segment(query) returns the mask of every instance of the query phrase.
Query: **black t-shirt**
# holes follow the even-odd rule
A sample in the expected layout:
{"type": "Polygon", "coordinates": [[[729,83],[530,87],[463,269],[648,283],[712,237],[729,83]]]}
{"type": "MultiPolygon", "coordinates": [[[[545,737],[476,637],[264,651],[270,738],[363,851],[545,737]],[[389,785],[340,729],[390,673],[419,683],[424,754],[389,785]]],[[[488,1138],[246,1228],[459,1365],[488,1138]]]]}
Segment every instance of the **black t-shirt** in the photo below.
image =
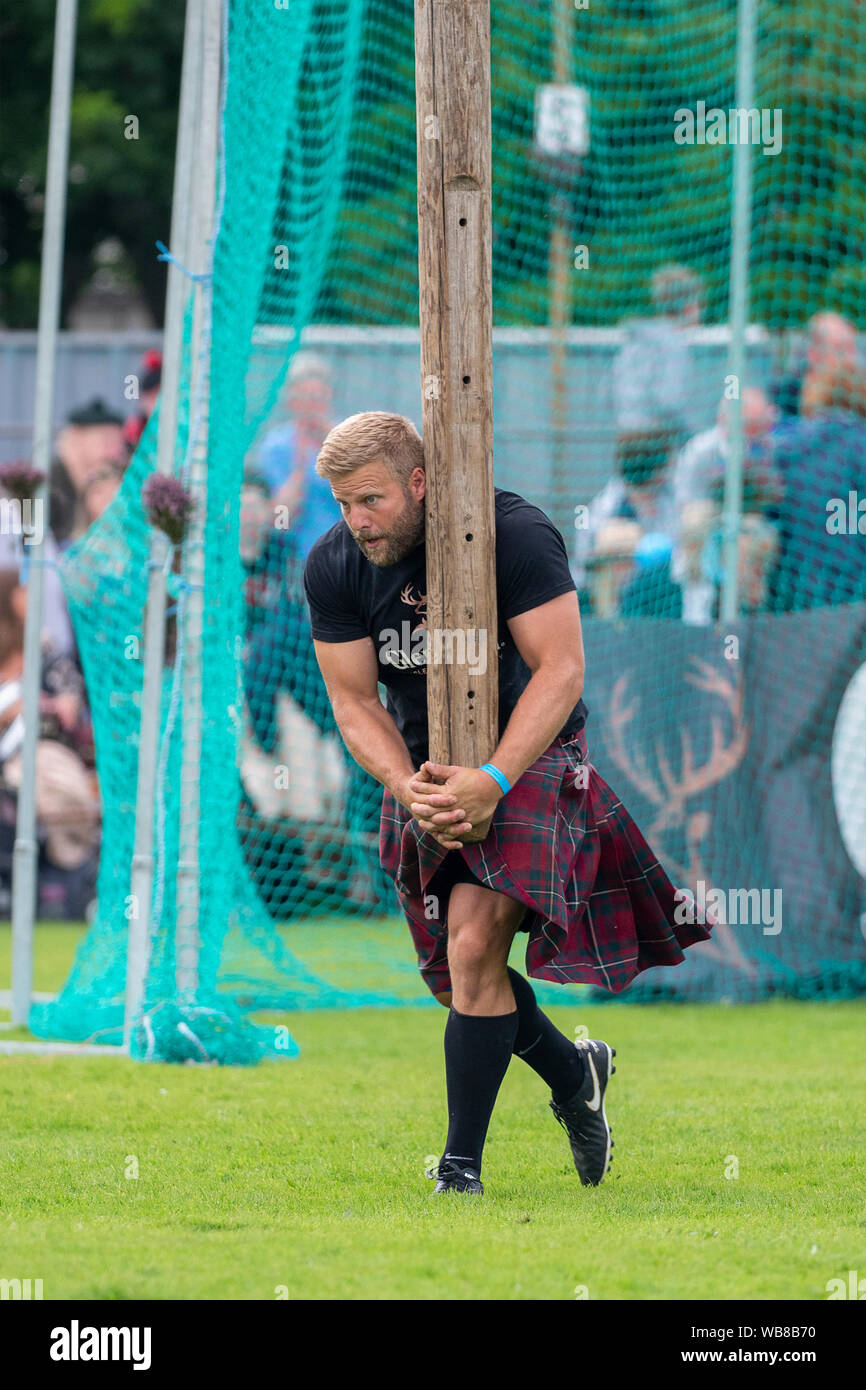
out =
{"type": "MultiPolygon", "coordinates": [[[[312,637],[331,644],[371,637],[376,647],[380,681],[387,690],[387,707],[403,737],[416,768],[428,757],[426,685],[427,644],[435,645],[426,630],[426,548],[423,542],[396,564],[379,568],[366,559],[342,519],[316,541],[308,556],[304,572],[304,585],[311,615],[312,637]]],[[[499,731],[501,736],[518,699],[532,675],[511,638],[506,621],[575,589],[562,536],[544,513],[513,492],[495,489],[496,552],[499,666],[499,731]]],[[[441,637],[438,660],[463,660],[483,672],[486,655],[480,636],[472,632],[441,637]]],[[[577,733],[584,725],[588,709],[580,699],[563,725],[560,734],[577,733]]]]}

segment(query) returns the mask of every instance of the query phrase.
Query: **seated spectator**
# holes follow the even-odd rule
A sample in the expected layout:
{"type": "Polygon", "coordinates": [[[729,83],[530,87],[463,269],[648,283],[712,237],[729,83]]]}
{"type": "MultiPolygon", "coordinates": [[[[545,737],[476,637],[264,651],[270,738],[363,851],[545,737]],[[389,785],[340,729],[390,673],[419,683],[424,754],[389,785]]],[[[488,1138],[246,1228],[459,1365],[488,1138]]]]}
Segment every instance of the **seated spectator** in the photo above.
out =
{"type": "Polygon", "coordinates": [[[613,617],[619,613],[620,595],[634,573],[634,556],[640,537],[640,526],[636,520],[625,518],[612,518],[598,530],[592,552],[586,563],[590,612],[595,617],[613,617]]]}
{"type": "MultiPolygon", "coordinates": [[[[724,397],[719,404],[715,426],[693,436],[684,446],[675,459],[671,472],[673,499],[678,517],[687,503],[708,499],[716,475],[723,471],[728,458],[728,424],[731,412],[731,401],[724,397]]],[[[741,413],[744,447],[744,466],[772,466],[773,443],[771,434],[779,414],[762,389],[749,387],[742,390],[741,413]]]]}
{"type": "Polygon", "coordinates": [[[254,469],[246,469],[241,490],[240,523],[240,553],[246,576],[245,587],[247,630],[248,636],[279,608],[284,587],[291,593],[299,593],[303,566],[292,531],[275,525],[275,505],[266,479],[254,469]]]}
{"type": "Polygon", "coordinates": [[[51,499],[50,506],[51,530],[59,544],[71,543],[82,535],[111,499],[128,463],[128,453],[123,436],[123,419],[109,409],[100,398],[95,399],[69,415],[67,424],[58,434],[50,476],[51,499]]]}
{"type": "Polygon", "coordinates": [[[838,367],[855,368],[858,364],[856,327],[839,313],[825,311],[814,315],[808,323],[804,350],[801,359],[794,370],[776,383],[773,389],[773,397],[784,421],[796,419],[801,413],[801,393],[804,379],[809,372],[838,367]]]}
{"type": "MultiPolygon", "coordinates": [[[[36,753],[36,816],[39,845],[39,911],[46,915],[76,919],[82,917],[94,893],[98,858],[100,808],[93,762],[93,744],[82,679],[73,662],[47,648],[43,653],[39,738],[36,753]]],[[[19,583],[17,570],[0,570],[0,877],[3,889],[8,889],[15,832],[24,730],[22,709],[24,624],[26,613],[26,592],[19,583]]]]}
{"type": "Polygon", "coordinates": [[[314,354],[303,351],[297,353],[290,367],[285,401],[291,420],[269,431],[259,451],[258,467],[270,487],[274,506],[287,508],[290,529],[300,555],[305,560],[315,540],[339,520],[342,513],[333,497],[329,483],[315,472],[316,457],[332,424],[332,392],[330,370],[326,362],[314,354]]]}
{"type": "MultiPolygon", "coordinates": [[[[720,617],[725,565],[722,487],[714,500],[690,503],[685,508],[681,535],[679,581],[682,597],[682,617],[685,622],[706,626],[720,617]]],[[[737,593],[739,610],[744,613],[755,613],[767,610],[770,594],[770,579],[778,548],[777,527],[768,514],[778,495],[774,491],[767,497],[745,495],[738,539],[737,593]]]]}
{"type": "Polygon", "coordinates": [[[666,429],[624,432],[617,440],[614,475],[590,503],[586,527],[576,532],[575,580],[579,589],[587,591],[593,613],[618,611],[620,589],[631,577],[636,553],[653,554],[654,562],[667,563],[673,544],[674,521],[667,478],[672,436],[666,429]]]}
{"type": "Polygon", "coordinates": [[[80,495],[80,499],[86,530],[105,512],[118,493],[122,480],[122,474],[115,466],[109,464],[94,472],[86,481],[80,495]]]}
{"type": "MultiPolygon", "coordinates": [[[[679,517],[674,517],[664,475],[664,459],[646,450],[646,436],[625,436],[618,450],[626,503],[597,527],[594,546],[587,565],[593,614],[604,616],[672,618],[705,625],[719,617],[724,561],[722,542],[725,464],[720,460],[706,470],[702,482],[705,498],[686,503],[679,517]],[[648,465],[653,471],[641,484],[634,481],[648,465]]],[[[744,460],[741,527],[739,542],[739,602],[742,612],[759,611],[767,605],[767,579],[778,547],[774,519],[781,495],[780,476],[761,450],[744,460]]],[[[608,496],[615,496],[614,479],[607,489],[608,496]]]]}
{"type": "MultiPolygon", "coordinates": [[[[0,569],[17,569],[22,562],[26,564],[33,545],[41,540],[44,569],[42,627],[48,634],[55,651],[72,657],[77,652],[66,600],[56,566],[60,550],[51,530],[43,534],[42,516],[37,520],[35,509],[28,508],[27,514],[22,510],[17,514],[21,520],[20,528],[4,525],[0,540],[0,569]]],[[[12,503],[21,506],[24,495],[29,496],[29,487],[25,494],[20,479],[32,473],[31,465],[25,459],[0,467],[3,490],[12,503]]]]}
{"type": "Polygon", "coordinates": [[[624,618],[647,617],[681,620],[682,615],[682,594],[679,585],[673,580],[671,572],[671,549],[668,537],[648,536],[642,538],[635,550],[633,569],[620,595],[620,616],[624,618]]]}
{"type": "MultiPolygon", "coordinates": [[[[676,510],[676,542],[671,564],[671,577],[682,590],[682,617],[688,623],[707,624],[718,614],[721,573],[714,549],[720,533],[728,458],[728,425],[731,403],[724,398],[719,405],[716,426],[693,437],[679,454],[672,468],[674,506],[676,510]]],[[[741,549],[753,556],[749,570],[748,589],[753,598],[745,607],[760,607],[763,601],[754,597],[762,592],[767,578],[761,566],[769,563],[769,554],[754,540],[759,530],[775,551],[773,523],[782,492],[782,482],[774,457],[775,446],[772,430],[778,416],[775,408],[761,389],[745,388],[741,404],[744,443],[741,511],[744,518],[753,515],[770,524],[771,530],[755,529],[758,522],[750,522],[741,537],[741,549]],[[749,531],[752,541],[742,538],[749,531]]]]}
{"type": "Polygon", "coordinates": [[[267,606],[259,621],[248,621],[249,638],[244,660],[244,686],[253,732],[265,753],[273,750],[279,732],[277,702],[281,692],[286,693],[317,726],[319,734],[330,738],[336,730],[310,637],[309,617],[301,583],[303,564],[291,541],[280,569],[271,571],[269,583],[276,585],[276,595],[269,596],[267,606]]]}
{"type": "Polygon", "coordinates": [[[246,539],[247,595],[262,604],[258,617],[248,613],[243,675],[246,706],[239,767],[247,806],[240,828],[244,851],[265,902],[275,917],[290,918],[311,894],[339,893],[361,907],[385,901],[377,870],[371,868],[369,851],[376,839],[382,790],[348,755],[340,738],[314,652],[302,579],[303,563],[292,535],[275,529],[269,533],[257,501],[251,501],[258,487],[250,477],[246,539]],[[275,779],[275,767],[286,769],[283,777],[275,779]]]}
{"type": "MultiPolygon", "coordinates": [[[[55,650],[49,638],[42,638],[42,697],[40,701],[40,736],[65,745],[79,756],[89,769],[95,766],[91,725],[83,676],[75,661],[55,650]]],[[[15,569],[0,570],[0,676],[8,683],[18,681],[23,674],[24,635],[27,610],[27,591],[15,569]]],[[[8,711],[14,706],[7,689],[7,707],[4,728],[12,722],[8,711]]]]}
{"type": "Polygon", "coordinates": [[[866,371],[841,364],[809,371],[801,390],[801,416],[779,446],[778,461],[785,488],[779,511],[780,552],[772,584],[772,607],[777,611],[789,611],[866,599],[866,521],[859,506],[866,498],[866,371]]]}

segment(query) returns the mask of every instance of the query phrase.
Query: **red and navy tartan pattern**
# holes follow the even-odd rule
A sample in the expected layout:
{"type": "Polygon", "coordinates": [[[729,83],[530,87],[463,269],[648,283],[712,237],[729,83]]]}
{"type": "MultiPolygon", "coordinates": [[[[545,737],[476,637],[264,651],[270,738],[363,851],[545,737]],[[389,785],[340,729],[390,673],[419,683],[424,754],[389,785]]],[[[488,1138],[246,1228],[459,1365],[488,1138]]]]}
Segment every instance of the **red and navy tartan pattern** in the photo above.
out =
{"type": "Polygon", "coordinates": [[[460,854],[481,884],[528,906],[521,928],[529,934],[525,963],[530,976],[560,983],[588,982],[619,994],[637,974],[651,967],[675,965],[684,959],[683,948],[710,937],[710,926],[674,923],[675,889],[620,800],[588,761],[584,732],[556,739],[498,803],[487,838],[479,844],[448,852],[433,839],[388,792],[384,793],[380,827],[380,860],[393,881],[412,934],[422,978],[434,995],[451,988],[447,959],[447,903],[439,903],[440,916],[428,917],[425,908],[437,908],[427,887],[447,854],[460,854]]]}

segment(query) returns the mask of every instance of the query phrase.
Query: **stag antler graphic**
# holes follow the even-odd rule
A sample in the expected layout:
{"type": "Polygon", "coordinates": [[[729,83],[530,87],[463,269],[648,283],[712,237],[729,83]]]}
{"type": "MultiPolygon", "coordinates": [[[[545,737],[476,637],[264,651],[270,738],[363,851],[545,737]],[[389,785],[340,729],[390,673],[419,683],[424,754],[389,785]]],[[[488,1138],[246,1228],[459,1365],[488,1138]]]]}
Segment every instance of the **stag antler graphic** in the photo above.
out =
{"type": "Polygon", "coordinates": [[[687,729],[681,729],[681,758],[679,775],[674,774],[661,740],[656,741],[654,750],[659,773],[657,778],[650,772],[645,754],[639,750],[629,753],[625,745],[625,731],[637,714],[638,702],[624,703],[628,677],[622,676],[615,682],[610,707],[608,749],[615,764],[659,811],[649,833],[656,835],[684,823],[687,799],[724,780],[741,762],[748,745],[750,729],[743,716],[743,683],[727,679],[708,663],[692,658],[698,674],[686,674],[686,680],[696,688],[720,695],[727,706],[733,723],[732,737],[726,744],[720,716],[714,714],[711,721],[712,745],[708,761],[697,767],[691,737],[687,729]]]}
{"type": "Polygon", "coordinates": [[[401,592],[400,597],[401,601],[408,606],[413,607],[416,611],[420,620],[420,626],[426,626],[426,617],[427,595],[423,594],[417,598],[413,598],[412,593],[414,586],[410,583],[405,586],[401,592]]]}
{"type": "MultiPolygon", "coordinates": [[[[664,855],[667,867],[682,882],[694,885],[700,880],[711,886],[703,863],[701,847],[713,823],[710,811],[687,812],[687,800],[726,779],[742,761],[750,738],[750,727],[744,719],[743,681],[728,678],[709,663],[693,657],[694,672],[686,674],[686,680],[696,688],[719,696],[727,707],[732,723],[731,737],[725,741],[721,716],[714,714],[711,719],[711,748],[708,760],[697,766],[689,730],[681,729],[681,754],[679,775],[675,774],[660,739],[655,742],[654,752],[659,771],[657,778],[651,773],[643,750],[627,751],[624,734],[638,713],[638,701],[625,702],[629,677],[619,676],[613,687],[609,715],[607,747],[613,762],[659,812],[646,835],[655,844],[669,829],[684,829],[689,863],[677,862],[670,853],[664,855]]],[[[730,927],[721,923],[715,925],[713,940],[701,944],[704,951],[728,961],[750,975],[755,970],[743,954],[730,927]]]]}

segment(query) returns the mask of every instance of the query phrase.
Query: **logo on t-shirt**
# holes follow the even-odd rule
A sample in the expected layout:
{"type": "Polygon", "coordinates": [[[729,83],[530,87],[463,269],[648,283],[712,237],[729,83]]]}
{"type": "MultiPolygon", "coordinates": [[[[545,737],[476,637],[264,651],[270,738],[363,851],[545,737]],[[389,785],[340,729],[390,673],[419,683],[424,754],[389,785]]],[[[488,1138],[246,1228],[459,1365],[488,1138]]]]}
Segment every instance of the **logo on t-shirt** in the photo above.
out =
{"type": "Polygon", "coordinates": [[[399,595],[402,602],[414,608],[420,620],[418,626],[426,628],[427,602],[426,594],[417,595],[414,585],[410,583],[405,586],[399,595]]]}
{"type": "Polygon", "coordinates": [[[471,628],[434,629],[432,634],[428,631],[426,618],[427,596],[418,592],[411,582],[400,593],[401,602],[414,609],[419,621],[414,626],[408,618],[401,622],[400,629],[386,628],[380,632],[379,661],[418,674],[426,675],[428,661],[432,658],[434,664],[449,664],[466,665],[471,675],[485,674],[487,666],[487,630],[471,628]]]}

